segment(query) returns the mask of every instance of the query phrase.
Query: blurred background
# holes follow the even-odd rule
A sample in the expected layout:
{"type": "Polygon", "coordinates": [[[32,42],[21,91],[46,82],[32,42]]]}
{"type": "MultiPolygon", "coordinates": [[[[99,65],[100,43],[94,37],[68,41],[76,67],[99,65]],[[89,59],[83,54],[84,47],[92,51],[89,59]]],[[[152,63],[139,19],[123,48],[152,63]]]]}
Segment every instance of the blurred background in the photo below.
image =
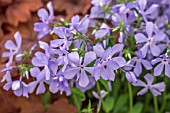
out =
{"type": "MultiPolygon", "coordinates": [[[[3,46],[6,41],[7,40],[12,39],[13,41],[13,36],[16,31],[20,31],[21,34],[23,39],[23,47],[22,45],[23,50],[27,50],[37,41],[36,34],[38,33],[33,32],[33,23],[39,21],[37,14],[38,9],[42,7],[46,7],[46,3],[50,0],[0,0],[0,70],[4,68],[5,68],[5,62],[7,62],[7,59],[3,58],[1,58],[2,54],[5,50],[3,46]]],[[[2,87],[4,83],[0,83],[0,113],[74,113],[76,112],[76,108],[72,105],[70,105],[64,95],[60,95],[56,94],[51,96],[48,92],[43,95],[38,96],[34,94],[29,97],[31,98],[27,99],[23,97],[16,97],[13,93],[9,91],[9,92],[4,91],[2,87]],[[47,106],[46,103],[51,103],[47,106]],[[45,109],[48,107],[50,109],[45,109]]],[[[54,9],[55,11],[56,19],[64,18],[69,20],[71,17],[77,14],[81,16],[86,15],[84,14],[90,13],[89,12],[91,5],[90,0],[52,0],[54,9]]],[[[5,73],[0,73],[0,80],[1,80],[4,74],[5,73]]],[[[17,72],[13,72],[13,77],[17,76],[17,72]]],[[[48,38],[44,39],[48,41],[48,38]]],[[[15,64],[15,62],[12,63],[15,64]]]]}

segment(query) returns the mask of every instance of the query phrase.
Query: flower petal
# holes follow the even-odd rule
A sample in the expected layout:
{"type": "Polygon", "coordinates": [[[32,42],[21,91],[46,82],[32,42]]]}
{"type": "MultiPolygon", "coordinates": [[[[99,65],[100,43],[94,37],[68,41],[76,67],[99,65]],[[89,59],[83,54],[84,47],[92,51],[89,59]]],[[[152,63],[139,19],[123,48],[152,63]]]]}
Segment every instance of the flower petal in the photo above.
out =
{"type": "Polygon", "coordinates": [[[144,95],[148,90],[147,86],[146,88],[144,88],[137,93],[137,95],[144,95]]]}
{"type": "Polygon", "coordinates": [[[140,62],[138,61],[137,60],[134,70],[134,72],[137,77],[139,77],[142,71],[142,66],[140,62]]]}
{"type": "Polygon", "coordinates": [[[115,44],[112,48],[112,52],[110,56],[113,56],[115,53],[120,52],[123,50],[124,44],[115,44]]]}
{"type": "Polygon", "coordinates": [[[159,76],[162,72],[164,67],[164,64],[162,63],[158,64],[154,69],[154,74],[155,76],[159,76]]]}
{"type": "Polygon", "coordinates": [[[49,11],[50,14],[49,17],[50,20],[51,22],[54,17],[54,12],[51,0],[50,2],[47,3],[47,7],[49,11]]]}
{"type": "Polygon", "coordinates": [[[146,25],[146,32],[149,38],[152,37],[153,30],[154,26],[152,22],[147,22],[146,25]]]}
{"type": "Polygon", "coordinates": [[[152,88],[154,88],[159,91],[162,92],[164,91],[166,86],[164,82],[160,82],[158,83],[157,83],[153,85],[152,84],[152,88]]]}
{"type": "Polygon", "coordinates": [[[17,81],[14,81],[12,85],[12,90],[16,90],[20,88],[21,87],[21,83],[18,79],[17,81]]]}
{"type": "Polygon", "coordinates": [[[5,44],[5,48],[11,50],[16,50],[17,46],[15,45],[13,41],[9,40],[7,40],[7,42],[5,44]]]}
{"type": "Polygon", "coordinates": [[[29,93],[33,93],[33,92],[35,89],[38,83],[37,81],[32,81],[34,82],[30,82],[28,85],[28,91],[29,93]]]}
{"type": "Polygon", "coordinates": [[[157,58],[151,61],[152,66],[153,65],[155,65],[157,63],[162,61],[162,58],[157,58]]]}
{"type": "Polygon", "coordinates": [[[142,58],[141,62],[146,69],[148,70],[152,69],[152,66],[150,62],[146,60],[143,60],[142,58]]]}
{"type": "Polygon", "coordinates": [[[170,78],[170,65],[169,64],[165,64],[165,75],[170,78]]]}
{"type": "Polygon", "coordinates": [[[153,40],[156,41],[163,41],[164,40],[166,35],[165,34],[165,33],[161,31],[161,32],[156,33],[153,37],[153,40]]]}
{"type": "Polygon", "coordinates": [[[85,54],[84,61],[84,66],[85,66],[89,64],[96,59],[96,54],[95,53],[91,51],[92,52],[88,52],[85,54]]]}
{"type": "Polygon", "coordinates": [[[71,62],[77,65],[81,64],[80,63],[80,60],[78,52],[73,52],[68,54],[68,58],[70,61],[71,62]]]}
{"type": "Polygon", "coordinates": [[[147,51],[148,53],[148,48],[149,44],[147,43],[139,50],[142,52],[142,56],[145,57],[146,57],[147,51]]]}
{"type": "Polygon", "coordinates": [[[97,43],[94,47],[93,45],[93,50],[96,54],[97,56],[102,57],[102,56],[104,52],[104,50],[101,44],[97,43]]]}
{"type": "Polygon", "coordinates": [[[141,10],[144,11],[147,3],[147,0],[137,0],[137,2],[141,10]]]}
{"type": "Polygon", "coordinates": [[[154,78],[151,74],[146,74],[144,77],[147,82],[147,83],[149,86],[152,85],[154,78]]]}
{"type": "Polygon", "coordinates": [[[43,82],[39,82],[41,83],[39,84],[36,92],[37,96],[39,94],[43,94],[44,93],[46,89],[44,83],[43,82]]]}
{"type": "Polygon", "coordinates": [[[153,4],[152,6],[148,8],[145,12],[145,15],[149,15],[150,14],[155,13],[155,10],[156,12],[159,6],[158,4],[153,4]]]}
{"type": "Polygon", "coordinates": [[[106,67],[107,65],[110,69],[114,70],[118,70],[116,69],[120,68],[119,64],[116,62],[112,60],[106,62],[106,67]]]}
{"type": "Polygon", "coordinates": [[[67,70],[66,70],[64,74],[64,77],[67,79],[71,79],[78,73],[79,69],[77,68],[71,68],[67,70]]]}
{"type": "Polygon", "coordinates": [[[86,87],[89,83],[89,79],[85,71],[83,70],[81,70],[81,73],[79,81],[79,85],[82,87],[86,87]]]}
{"type": "Polygon", "coordinates": [[[161,93],[155,89],[153,88],[150,89],[151,93],[155,96],[157,96],[161,95],[161,93]]]}
{"type": "Polygon", "coordinates": [[[137,81],[137,79],[134,73],[132,72],[126,72],[126,78],[129,82],[134,83],[138,82],[137,81]]]}
{"type": "Polygon", "coordinates": [[[62,29],[58,28],[59,27],[54,27],[54,33],[56,34],[61,38],[66,38],[65,34],[62,29]]]}
{"type": "Polygon", "coordinates": [[[30,69],[30,73],[32,77],[38,77],[36,76],[40,73],[40,69],[37,67],[32,68],[30,69]]]}
{"type": "Polygon", "coordinates": [[[49,88],[50,92],[54,93],[53,94],[57,92],[58,92],[57,82],[52,81],[50,84],[49,88]]]}
{"type": "Polygon", "coordinates": [[[131,83],[135,86],[139,86],[146,87],[147,86],[143,81],[139,80],[138,79],[136,83],[131,83]]]}
{"type": "Polygon", "coordinates": [[[147,42],[148,38],[147,40],[146,36],[141,33],[137,33],[135,36],[135,40],[139,43],[147,42]]]}
{"type": "Polygon", "coordinates": [[[44,21],[48,20],[48,15],[49,17],[48,11],[47,13],[46,9],[42,8],[38,10],[38,15],[41,20],[41,21],[46,22],[44,21]]]}
{"type": "Polygon", "coordinates": [[[17,31],[14,35],[15,41],[16,39],[17,47],[20,48],[21,47],[22,39],[21,34],[18,32],[17,31]]]}

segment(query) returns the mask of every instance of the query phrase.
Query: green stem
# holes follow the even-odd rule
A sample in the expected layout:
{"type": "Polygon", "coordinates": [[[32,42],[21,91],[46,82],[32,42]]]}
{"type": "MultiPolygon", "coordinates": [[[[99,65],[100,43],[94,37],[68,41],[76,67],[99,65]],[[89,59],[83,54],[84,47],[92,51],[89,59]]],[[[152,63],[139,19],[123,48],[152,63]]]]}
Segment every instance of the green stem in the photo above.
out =
{"type": "Polygon", "coordinates": [[[129,105],[130,109],[129,107],[129,113],[132,113],[133,105],[133,97],[131,84],[128,82],[128,86],[129,94],[129,105]]]}
{"type": "MultiPolygon", "coordinates": [[[[163,113],[167,102],[167,94],[166,89],[163,93],[163,101],[162,105],[160,109],[160,113],[163,113]]],[[[166,78],[164,78],[164,81],[166,85],[168,82],[166,78]]]]}
{"type": "Polygon", "coordinates": [[[97,113],[101,112],[100,111],[103,100],[100,93],[101,89],[100,91],[100,86],[98,81],[96,82],[97,86],[97,90],[99,95],[100,102],[101,100],[101,105],[99,105],[97,109],[97,113]]]}
{"type": "Polygon", "coordinates": [[[159,113],[158,109],[158,105],[156,96],[153,96],[154,105],[155,113],[159,113]]]}
{"type": "Polygon", "coordinates": [[[166,91],[163,93],[163,103],[160,109],[160,113],[164,113],[163,112],[165,108],[166,102],[167,102],[166,91]]]}
{"type": "Polygon", "coordinates": [[[147,100],[146,98],[145,101],[143,113],[146,113],[148,109],[150,101],[151,101],[152,96],[150,95],[146,95],[147,100]]]}

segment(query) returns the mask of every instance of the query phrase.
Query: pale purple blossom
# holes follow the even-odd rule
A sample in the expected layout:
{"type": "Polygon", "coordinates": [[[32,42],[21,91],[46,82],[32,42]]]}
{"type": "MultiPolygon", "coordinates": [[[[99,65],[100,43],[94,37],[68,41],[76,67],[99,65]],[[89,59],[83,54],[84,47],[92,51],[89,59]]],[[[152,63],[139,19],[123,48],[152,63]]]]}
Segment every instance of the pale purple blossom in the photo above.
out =
{"type": "Polygon", "coordinates": [[[70,22],[69,27],[72,31],[72,32],[76,32],[74,31],[79,32],[83,34],[87,33],[87,32],[90,22],[89,16],[87,15],[83,18],[80,20],[80,18],[77,14],[76,16],[73,16],[71,20],[71,24],[70,22]]]}
{"type": "Polygon", "coordinates": [[[155,19],[157,17],[158,13],[157,14],[159,6],[158,4],[152,4],[148,9],[147,6],[147,0],[136,0],[137,5],[138,3],[138,8],[137,9],[142,16],[145,22],[148,22],[148,19],[155,19]]]}
{"type": "Polygon", "coordinates": [[[16,42],[16,44],[11,40],[7,40],[6,44],[5,42],[5,47],[8,51],[9,49],[9,52],[4,52],[2,55],[2,57],[9,57],[9,60],[7,65],[9,66],[9,64],[10,66],[13,60],[14,55],[16,55],[16,59],[15,57],[16,61],[20,61],[21,59],[21,57],[17,57],[17,55],[21,54],[22,52],[21,48],[22,40],[21,34],[18,32],[17,31],[14,35],[14,38],[16,42]]]}
{"type": "Polygon", "coordinates": [[[146,74],[144,77],[145,81],[146,79],[147,84],[140,80],[137,81],[137,83],[133,83],[134,86],[138,86],[145,87],[143,89],[139,91],[137,95],[143,95],[148,92],[149,89],[154,96],[158,96],[162,94],[160,93],[164,91],[166,86],[164,82],[160,82],[155,84],[153,84],[154,78],[151,74],[146,74]]]}
{"type": "Polygon", "coordinates": [[[149,61],[145,59],[143,59],[143,57],[141,53],[142,52],[136,52],[136,57],[133,57],[130,62],[132,64],[136,67],[134,67],[134,72],[137,77],[139,77],[142,72],[143,68],[142,70],[142,65],[146,68],[144,69],[151,70],[152,69],[152,65],[151,65],[150,61],[149,61]]]}
{"type": "Polygon", "coordinates": [[[170,60],[168,56],[169,55],[164,54],[162,55],[160,56],[162,57],[159,57],[151,61],[152,65],[154,65],[158,63],[158,64],[154,69],[154,75],[157,76],[161,75],[164,69],[166,70],[164,71],[166,76],[170,78],[170,60]]]}
{"type": "Polygon", "coordinates": [[[112,60],[112,58],[116,53],[121,52],[123,48],[123,44],[118,44],[114,45],[111,49],[111,47],[106,50],[105,51],[101,44],[96,44],[93,48],[94,51],[99,58],[100,59],[97,59],[94,65],[94,68],[93,75],[95,78],[95,80],[97,80],[101,77],[105,80],[110,80],[114,81],[115,77],[115,75],[114,70],[119,69],[117,68],[123,67],[124,63],[123,65],[122,62],[119,62],[119,64],[117,59],[121,60],[121,57],[114,57],[112,60]]]}
{"type": "Polygon", "coordinates": [[[165,34],[161,31],[156,33],[156,34],[153,35],[154,31],[154,24],[152,22],[148,22],[147,21],[146,26],[145,30],[146,28],[147,37],[143,34],[142,33],[138,33],[135,35],[135,39],[137,43],[140,43],[144,44],[142,48],[139,50],[141,51],[143,56],[146,57],[146,56],[148,52],[148,50],[151,51],[152,55],[155,56],[159,56],[161,51],[160,48],[157,43],[161,41],[163,41],[164,37],[165,39],[165,34]]]}
{"type": "Polygon", "coordinates": [[[78,81],[79,81],[79,85],[82,87],[86,87],[89,83],[89,79],[87,73],[85,72],[88,72],[92,74],[93,68],[94,67],[87,67],[88,63],[89,64],[96,59],[96,55],[95,53],[91,51],[92,52],[87,52],[84,57],[84,58],[80,56],[79,56],[78,52],[73,52],[68,54],[68,58],[69,60],[72,64],[72,66],[65,71],[64,76],[67,79],[74,79],[72,78],[76,76],[78,81]]]}
{"type": "Polygon", "coordinates": [[[64,49],[69,50],[70,44],[71,46],[72,41],[69,41],[72,39],[72,35],[69,29],[64,27],[54,27],[54,33],[58,35],[59,37],[59,39],[52,40],[50,44],[52,47],[60,47],[60,49],[64,50],[66,50],[64,49]]]}
{"type": "Polygon", "coordinates": [[[4,89],[8,91],[10,88],[13,90],[15,95],[18,96],[24,96],[28,98],[29,97],[28,94],[28,85],[22,81],[21,80],[17,80],[15,81],[11,81],[6,83],[3,88],[4,89]]]}
{"type": "Polygon", "coordinates": [[[45,36],[50,33],[51,29],[51,26],[49,24],[53,23],[54,16],[54,12],[52,4],[52,2],[48,2],[47,5],[47,9],[48,7],[49,12],[44,8],[39,9],[38,11],[38,15],[39,17],[42,22],[38,22],[34,23],[34,31],[38,32],[38,39],[40,39],[44,37],[45,36]]]}

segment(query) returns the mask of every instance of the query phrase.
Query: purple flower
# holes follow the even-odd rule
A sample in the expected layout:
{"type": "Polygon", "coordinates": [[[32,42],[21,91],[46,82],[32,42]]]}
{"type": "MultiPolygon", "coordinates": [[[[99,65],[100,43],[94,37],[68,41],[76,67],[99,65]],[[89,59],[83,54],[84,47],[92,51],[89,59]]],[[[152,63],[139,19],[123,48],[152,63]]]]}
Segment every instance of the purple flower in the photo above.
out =
{"type": "Polygon", "coordinates": [[[41,21],[48,24],[49,22],[53,22],[54,16],[54,12],[51,0],[50,2],[47,3],[47,7],[49,11],[49,14],[48,11],[44,8],[42,8],[38,10],[38,15],[41,21]]]}
{"type": "Polygon", "coordinates": [[[150,62],[149,61],[142,58],[141,52],[136,52],[137,57],[133,57],[130,62],[130,63],[134,65],[135,63],[134,72],[137,77],[139,77],[142,72],[142,65],[148,70],[152,69],[152,66],[150,62]]]}
{"type": "Polygon", "coordinates": [[[129,71],[125,71],[125,75],[127,80],[132,83],[136,83],[137,81],[136,74],[135,76],[134,72],[129,71]]]}
{"type": "Polygon", "coordinates": [[[130,3],[132,2],[128,3],[127,5],[123,4],[119,4],[112,7],[112,8],[114,15],[112,15],[112,21],[113,25],[114,25],[118,26],[117,25],[122,23],[123,22],[124,22],[124,26],[126,26],[125,28],[127,29],[126,27],[130,27],[130,24],[136,20],[136,19],[135,15],[133,11],[131,11],[131,9],[136,7],[136,4],[134,3],[130,3]]]}
{"type": "Polygon", "coordinates": [[[72,36],[69,29],[64,27],[55,27],[54,29],[54,33],[58,35],[60,38],[61,39],[56,39],[51,41],[50,45],[53,47],[60,47],[60,49],[64,50],[66,50],[64,49],[69,50],[69,46],[71,45],[71,41],[68,40],[72,38],[72,36]]]}
{"type": "Polygon", "coordinates": [[[110,34],[110,32],[111,28],[104,23],[103,22],[99,30],[97,32],[96,30],[95,37],[98,38],[103,38],[105,36],[109,36],[110,34]]]}
{"type": "Polygon", "coordinates": [[[63,72],[59,71],[59,73],[55,76],[53,77],[49,85],[49,88],[50,92],[55,93],[57,93],[59,90],[61,95],[65,91],[67,96],[71,95],[71,90],[67,80],[64,78],[63,72]]]}
{"type": "Polygon", "coordinates": [[[5,75],[4,75],[2,80],[1,81],[1,82],[8,81],[6,82],[11,82],[12,80],[11,74],[10,71],[7,71],[5,75]]]}
{"type": "Polygon", "coordinates": [[[69,63],[68,57],[67,56],[69,52],[65,50],[60,50],[59,49],[58,54],[57,62],[59,66],[63,65],[62,69],[61,69],[63,73],[66,69],[67,67],[67,66],[69,63]]]}
{"type": "Polygon", "coordinates": [[[50,74],[49,63],[49,59],[44,53],[40,52],[36,52],[35,55],[35,57],[31,59],[33,60],[31,61],[34,66],[40,67],[44,67],[45,68],[41,71],[44,72],[44,74],[46,78],[46,80],[50,80],[51,75],[50,74]]]}
{"type": "Polygon", "coordinates": [[[170,78],[170,64],[169,66],[170,61],[169,57],[167,55],[163,54],[163,55],[160,56],[162,57],[159,57],[151,61],[152,65],[154,65],[158,63],[159,63],[154,69],[154,75],[157,76],[161,75],[164,68],[165,66],[165,75],[170,78]]]}
{"type": "Polygon", "coordinates": [[[46,9],[42,8],[38,11],[38,15],[40,19],[42,22],[36,22],[34,25],[34,31],[39,32],[38,35],[38,39],[40,39],[44,37],[46,35],[50,33],[51,29],[52,28],[48,25],[53,22],[54,17],[54,13],[53,9],[52,2],[48,2],[47,5],[47,7],[49,11],[49,14],[48,11],[46,9]]]}
{"type": "Polygon", "coordinates": [[[137,95],[144,95],[148,90],[152,91],[150,92],[155,96],[161,95],[162,94],[160,93],[164,91],[166,86],[164,82],[160,82],[153,85],[152,82],[153,84],[154,77],[150,74],[146,74],[144,77],[147,83],[147,84],[140,80],[136,81],[138,82],[132,85],[137,86],[145,87],[143,89],[139,91],[137,95]]]}
{"type": "Polygon", "coordinates": [[[112,11],[110,9],[112,8],[109,6],[112,0],[92,0],[91,2],[94,6],[91,8],[90,15],[91,18],[104,18],[109,19],[111,16],[112,15],[108,13],[112,11]],[[105,8],[106,6],[108,10],[106,11],[105,11],[101,8],[105,8]]]}
{"type": "Polygon", "coordinates": [[[99,99],[98,108],[100,108],[102,103],[101,97],[103,99],[107,94],[108,93],[104,90],[102,90],[101,89],[100,94],[98,94],[94,91],[92,91],[93,98],[94,97],[97,99],[99,99]]]}
{"type": "Polygon", "coordinates": [[[136,0],[137,3],[139,7],[137,9],[141,15],[142,15],[145,22],[148,22],[147,18],[151,19],[155,19],[153,18],[157,17],[157,13],[155,13],[159,11],[157,11],[159,6],[160,5],[156,4],[151,5],[147,10],[146,4],[147,6],[147,0],[136,0]]]}
{"type": "Polygon", "coordinates": [[[165,15],[158,17],[155,22],[155,24],[156,24],[158,28],[164,28],[165,25],[168,20],[168,17],[165,15]]]}
{"type": "MultiPolygon", "coordinates": [[[[94,65],[94,68],[93,75],[95,78],[95,80],[97,80],[101,77],[100,76],[105,80],[112,80],[112,82],[115,78],[115,74],[113,70],[115,70],[123,66],[124,64],[119,60],[122,60],[121,57],[114,57],[112,60],[113,55],[121,51],[122,51],[123,47],[123,44],[118,44],[114,45],[111,49],[111,47],[106,50],[103,49],[102,45],[98,44],[96,44],[93,48],[94,51],[99,58],[100,59],[97,59],[94,65]],[[119,63],[116,61],[120,61],[119,63]]],[[[126,64],[126,61],[125,62],[126,64]]]]}
{"type": "Polygon", "coordinates": [[[107,6],[106,5],[111,3],[112,0],[92,0],[91,3],[96,6],[101,6],[102,3],[103,6],[107,6]]]}
{"type": "Polygon", "coordinates": [[[146,55],[148,51],[149,50],[150,50],[153,56],[159,56],[161,51],[158,45],[156,44],[161,41],[165,38],[165,34],[162,32],[161,31],[156,33],[157,34],[153,35],[154,27],[153,23],[151,22],[147,22],[146,25],[146,32],[148,37],[147,38],[144,34],[140,33],[137,33],[135,36],[135,40],[139,43],[144,43],[144,46],[139,50],[141,51],[143,56],[146,57],[146,55]]]}
{"type": "Polygon", "coordinates": [[[91,9],[90,14],[90,18],[104,18],[109,19],[111,16],[111,14],[106,13],[105,14],[101,8],[101,6],[93,6],[91,9]]]}
{"type": "Polygon", "coordinates": [[[73,16],[71,20],[71,23],[69,25],[71,30],[81,32],[83,34],[85,34],[87,32],[90,22],[89,17],[87,14],[81,21],[80,18],[77,14],[76,16],[73,16]]]}
{"type": "Polygon", "coordinates": [[[53,49],[55,48],[51,47],[51,44],[49,47],[48,43],[40,41],[39,42],[39,47],[45,51],[45,55],[50,59],[53,59],[56,53],[57,55],[58,53],[57,49],[53,49]]]}
{"type": "Polygon", "coordinates": [[[28,98],[29,97],[28,94],[28,85],[21,81],[21,80],[18,80],[14,81],[8,82],[4,85],[3,89],[7,90],[8,91],[11,87],[12,89],[13,90],[15,95],[18,96],[24,96],[28,98]]]}
{"type": "MultiPolygon", "coordinates": [[[[2,57],[9,57],[8,67],[12,62],[13,58],[14,55],[18,55],[22,52],[21,49],[22,38],[19,32],[16,32],[14,35],[14,36],[16,43],[15,45],[14,42],[12,40],[8,40],[5,44],[5,48],[11,52],[4,52],[2,55],[2,57]]],[[[20,57],[16,57],[16,61],[20,61],[22,59],[20,57]]]]}
{"type": "Polygon", "coordinates": [[[89,79],[87,75],[86,71],[92,74],[93,67],[85,67],[89,64],[96,59],[96,54],[93,52],[87,52],[84,57],[84,61],[81,60],[83,60],[82,56],[81,58],[77,52],[71,52],[73,53],[69,53],[68,56],[69,61],[72,63],[72,67],[66,70],[64,74],[64,77],[67,79],[71,79],[76,76],[77,76],[77,80],[79,81],[79,85],[82,87],[86,87],[89,83],[89,79]]]}
{"type": "Polygon", "coordinates": [[[29,93],[32,93],[35,89],[37,86],[36,94],[38,95],[39,94],[43,94],[46,90],[44,82],[45,83],[46,82],[44,70],[40,71],[40,69],[36,67],[32,68],[31,68],[30,72],[31,76],[36,78],[36,81],[30,82],[28,85],[28,89],[29,93]]]}
{"type": "Polygon", "coordinates": [[[85,87],[81,87],[77,81],[76,83],[76,87],[78,87],[81,91],[85,93],[87,91],[91,89],[95,86],[96,82],[93,76],[88,76],[89,82],[89,84],[85,87]]]}

